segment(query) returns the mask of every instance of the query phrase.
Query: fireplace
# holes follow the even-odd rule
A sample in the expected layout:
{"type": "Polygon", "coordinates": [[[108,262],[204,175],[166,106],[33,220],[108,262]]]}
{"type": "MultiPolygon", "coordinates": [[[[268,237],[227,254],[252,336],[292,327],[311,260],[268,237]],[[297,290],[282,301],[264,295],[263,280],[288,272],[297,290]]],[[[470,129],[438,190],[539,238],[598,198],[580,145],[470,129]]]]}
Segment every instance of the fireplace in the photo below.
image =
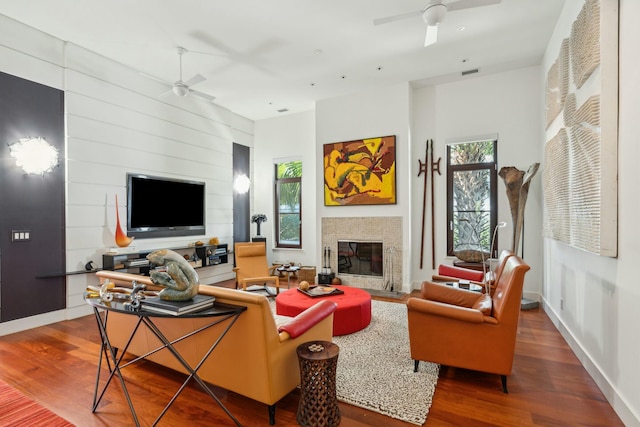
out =
{"type": "Polygon", "coordinates": [[[376,290],[401,290],[403,282],[402,217],[325,217],[321,219],[322,247],[330,249],[330,263],[331,271],[339,277],[345,285],[376,290]],[[346,257],[353,251],[354,256],[350,258],[352,267],[356,260],[354,244],[350,249],[347,242],[354,242],[359,244],[358,252],[364,254],[361,266],[367,265],[372,274],[360,272],[356,274],[355,269],[345,269],[349,262],[346,257]],[[372,253],[376,251],[373,261],[369,259],[368,252],[372,253]]]}
{"type": "Polygon", "coordinates": [[[361,241],[347,240],[339,240],[337,257],[338,271],[338,275],[356,275],[380,277],[383,276],[383,246],[382,242],[361,241]]]}

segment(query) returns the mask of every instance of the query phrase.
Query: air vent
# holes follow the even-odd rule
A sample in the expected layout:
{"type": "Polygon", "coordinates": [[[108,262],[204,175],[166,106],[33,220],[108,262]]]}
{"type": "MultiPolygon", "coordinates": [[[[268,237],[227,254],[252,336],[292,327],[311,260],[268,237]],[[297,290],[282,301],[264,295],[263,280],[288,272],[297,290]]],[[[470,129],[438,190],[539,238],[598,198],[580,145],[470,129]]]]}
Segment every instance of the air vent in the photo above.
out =
{"type": "Polygon", "coordinates": [[[277,112],[282,113],[290,111],[286,108],[282,108],[284,109],[278,109],[277,112]]]}
{"type": "Polygon", "coordinates": [[[479,69],[475,68],[477,69],[474,69],[463,71],[461,73],[462,76],[465,76],[471,74],[478,73],[479,71],[479,69]]]}

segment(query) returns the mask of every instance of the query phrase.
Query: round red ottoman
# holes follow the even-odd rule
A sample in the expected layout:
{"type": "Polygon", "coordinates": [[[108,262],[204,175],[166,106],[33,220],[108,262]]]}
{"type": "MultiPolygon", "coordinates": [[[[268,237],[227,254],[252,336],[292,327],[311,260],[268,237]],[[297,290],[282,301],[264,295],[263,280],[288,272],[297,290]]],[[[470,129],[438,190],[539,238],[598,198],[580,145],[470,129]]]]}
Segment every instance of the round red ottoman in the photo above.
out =
{"type": "Polygon", "coordinates": [[[337,308],[334,313],[333,328],[333,336],[346,335],[363,329],[370,324],[371,318],[371,297],[369,293],[361,289],[347,286],[342,286],[334,285],[334,287],[343,291],[343,294],[332,295],[319,297],[311,297],[295,289],[280,292],[276,299],[276,314],[285,316],[294,317],[322,299],[329,299],[337,303],[337,308]]]}

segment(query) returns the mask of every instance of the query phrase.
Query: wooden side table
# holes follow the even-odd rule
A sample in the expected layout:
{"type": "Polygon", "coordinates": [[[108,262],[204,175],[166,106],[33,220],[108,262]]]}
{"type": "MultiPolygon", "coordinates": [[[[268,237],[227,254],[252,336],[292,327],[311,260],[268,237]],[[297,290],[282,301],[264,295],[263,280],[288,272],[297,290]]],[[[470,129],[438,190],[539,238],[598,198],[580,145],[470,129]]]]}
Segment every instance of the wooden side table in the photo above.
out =
{"type": "Polygon", "coordinates": [[[339,346],[327,341],[312,341],[297,346],[297,352],[300,368],[301,383],[300,398],[297,414],[297,421],[302,427],[328,426],[337,426],[341,420],[336,391],[336,373],[339,351],[339,346]]]}

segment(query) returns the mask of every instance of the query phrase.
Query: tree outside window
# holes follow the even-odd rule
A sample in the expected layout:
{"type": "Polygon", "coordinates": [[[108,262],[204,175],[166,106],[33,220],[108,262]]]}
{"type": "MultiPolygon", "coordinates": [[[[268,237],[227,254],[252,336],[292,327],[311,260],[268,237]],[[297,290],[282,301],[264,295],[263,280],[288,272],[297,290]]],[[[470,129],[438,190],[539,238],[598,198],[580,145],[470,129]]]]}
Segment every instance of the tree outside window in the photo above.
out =
{"type": "Polygon", "coordinates": [[[302,248],[301,235],[302,226],[301,207],[301,190],[302,168],[302,161],[291,161],[282,163],[275,164],[275,216],[277,220],[275,225],[276,231],[276,247],[283,248],[302,248]]]}
{"type": "MultiPolygon", "coordinates": [[[[447,149],[447,255],[453,255],[457,252],[468,251],[481,251],[489,254],[491,244],[492,232],[497,222],[497,140],[486,140],[448,144],[447,149]]],[[[495,253],[490,257],[496,257],[495,253]]]]}

